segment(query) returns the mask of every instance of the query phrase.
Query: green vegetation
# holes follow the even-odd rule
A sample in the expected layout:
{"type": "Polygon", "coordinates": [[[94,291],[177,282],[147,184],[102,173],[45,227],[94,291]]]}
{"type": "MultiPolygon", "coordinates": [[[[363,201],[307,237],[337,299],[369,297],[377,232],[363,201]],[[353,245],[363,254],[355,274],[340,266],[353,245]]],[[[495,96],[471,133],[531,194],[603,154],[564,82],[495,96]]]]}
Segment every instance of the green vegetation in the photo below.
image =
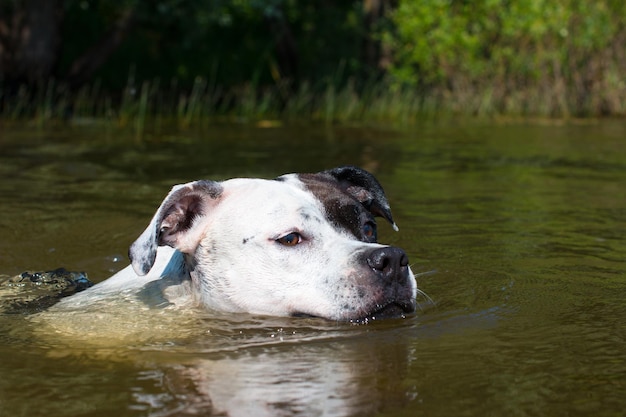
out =
{"type": "Polygon", "coordinates": [[[248,121],[263,120],[384,121],[409,122],[425,115],[586,117],[626,115],[626,3],[615,0],[475,0],[367,0],[342,2],[282,0],[160,0],[155,2],[90,0],[12,0],[0,3],[0,121],[32,119],[41,124],[56,120],[95,118],[122,126],[132,126],[139,132],[173,122],[183,127],[209,123],[217,118],[248,121]]]}
{"type": "Polygon", "coordinates": [[[501,0],[455,1],[430,0],[415,2],[403,1],[393,16],[398,35],[390,41],[396,46],[396,63],[392,72],[396,78],[410,85],[420,86],[427,94],[438,96],[444,107],[456,112],[548,115],[552,116],[621,115],[626,114],[626,49],[626,2],[603,0],[591,2],[580,0],[501,0]]]}

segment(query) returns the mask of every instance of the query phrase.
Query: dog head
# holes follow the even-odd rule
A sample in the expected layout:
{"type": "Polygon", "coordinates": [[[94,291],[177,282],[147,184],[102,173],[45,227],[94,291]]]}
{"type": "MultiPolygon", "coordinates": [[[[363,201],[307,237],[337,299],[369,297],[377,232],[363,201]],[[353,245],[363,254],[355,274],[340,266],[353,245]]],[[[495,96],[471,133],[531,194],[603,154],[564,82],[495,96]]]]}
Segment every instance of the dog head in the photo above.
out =
{"type": "Polygon", "coordinates": [[[197,181],[174,187],[164,200],[147,228],[132,245],[129,252],[133,268],[138,275],[146,275],[154,263],[158,246],[171,246],[184,254],[185,262],[198,302],[209,308],[224,311],[283,316],[313,316],[336,320],[356,320],[371,317],[399,316],[414,311],[416,306],[416,283],[405,252],[398,248],[378,244],[375,216],[383,217],[397,230],[383,189],[373,175],[356,167],[341,167],[314,174],[288,174],[274,180],[252,179],[234,179],[221,182],[197,181]]]}

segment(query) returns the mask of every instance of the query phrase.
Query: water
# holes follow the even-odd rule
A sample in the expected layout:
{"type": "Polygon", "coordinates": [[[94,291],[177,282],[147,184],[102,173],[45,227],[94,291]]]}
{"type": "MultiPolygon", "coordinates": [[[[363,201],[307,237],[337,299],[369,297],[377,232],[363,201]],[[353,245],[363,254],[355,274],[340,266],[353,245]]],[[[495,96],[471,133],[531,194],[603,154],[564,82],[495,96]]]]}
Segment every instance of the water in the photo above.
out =
{"type": "MultiPolygon", "coordinates": [[[[518,416],[621,416],[626,406],[626,197],[626,123],[618,122],[552,125],[494,124],[426,125],[408,129],[341,127],[248,128],[219,126],[209,132],[165,134],[140,140],[90,128],[35,133],[17,129],[0,131],[0,274],[61,267],[86,271],[95,282],[126,266],[126,249],[145,226],[171,184],[202,178],[220,179],[235,176],[273,177],[286,172],[315,171],[342,164],[357,164],[375,172],[387,191],[400,233],[381,223],[380,240],[406,249],[420,287],[433,299],[419,298],[421,308],[415,316],[360,325],[313,320],[196,313],[168,320],[148,313],[126,318],[129,328],[159,325],[163,336],[106,344],[70,340],[42,329],[21,315],[0,316],[0,415],[115,416],[237,415],[518,416]]],[[[87,319],[76,314],[78,327],[87,319]]]]}

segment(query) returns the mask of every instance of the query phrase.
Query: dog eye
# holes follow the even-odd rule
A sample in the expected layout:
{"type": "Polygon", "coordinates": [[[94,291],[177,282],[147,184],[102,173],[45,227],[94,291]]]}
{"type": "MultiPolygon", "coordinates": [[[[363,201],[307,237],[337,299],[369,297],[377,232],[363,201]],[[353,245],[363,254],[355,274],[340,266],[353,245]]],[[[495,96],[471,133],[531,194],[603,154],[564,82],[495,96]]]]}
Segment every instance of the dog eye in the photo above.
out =
{"type": "Polygon", "coordinates": [[[279,243],[284,246],[295,246],[300,243],[302,242],[302,237],[299,233],[295,232],[293,232],[288,234],[277,239],[275,240],[279,243]]]}
{"type": "Polygon", "coordinates": [[[366,238],[374,239],[374,241],[377,237],[377,233],[376,226],[373,222],[368,222],[364,224],[363,229],[363,233],[366,238]]]}

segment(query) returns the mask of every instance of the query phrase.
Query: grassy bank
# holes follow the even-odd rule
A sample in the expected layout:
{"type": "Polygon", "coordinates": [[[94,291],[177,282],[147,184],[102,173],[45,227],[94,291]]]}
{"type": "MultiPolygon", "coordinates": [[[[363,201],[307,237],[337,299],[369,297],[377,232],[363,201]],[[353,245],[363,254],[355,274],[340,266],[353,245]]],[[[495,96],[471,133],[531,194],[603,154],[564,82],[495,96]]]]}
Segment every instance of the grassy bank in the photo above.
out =
{"type": "Polygon", "coordinates": [[[158,130],[164,125],[184,128],[208,126],[218,120],[248,123],[271,120],[280,122],[309,121],[329,123],[344,122],[366,122],[410,124],[425,117],[451,116],[468,117],[556,117],[560,118],[598,116],[606,115],[604,108],[608,100],[613,104],[611,116],[626,116],[626,89],[619,77],[614,76],[614,83],[608,83],[585,101],[580,101],[576,92],[571,92],[560,83],[544,83],[517,89],[495,83],[464,81],[460,78],[448,88],[434,86],[426,91],[385,81],[370,84],[358,89],[352,81],[338,87],[334,83],[318,86],[303,84],[293,91],[287,84],[257,89],[249,84],[226,91],[197,76],[192,89],[181,89],[173,82],[165,85],[157,80],[138,83],[130,82],[119,95],[104,93],[96,82],[71,95],[64,87],[52,82],[35,94],[22,89],[12,96],[0,96],[1,108],[0,118],[4,123],[27,122],[41,126],[60,123],[95,120],[113,127],[134,129],[140,135],[146,130],[158,130]]]}
{"type": "Polygon", "coordinates": [[[102,92],[97,83],[83,88],[72,95],[64,87],[51,84],[35,95],[23,88],[11,97],[0,97],[2,111],[0,117],[5,123],[26,121],[39,125],[61,122],[77,122],[92,119],[117,127],[131,127],[139,131],[174,124],[182,128],[194,127],[212,124],[216,119],[237,122],[255,122],[260,120],[333,122],[366,121],[409,123],[422,113],[436,110],[434,103],[430,104],[412,90],[391,89],[384,83],[367,87],[359,91],[352,82],[338,88],[332,83],[315,88],[305,83],[294,90],[287,85],[278,85],[262,88],[246,85],[226,91],[209,83],[203,77],[197,77],[191,89],[179,89],[175,82],[165,85],[157,80],[143,82],[139,84],[129,83],[120,94],[114,95],[102,92]]]}

